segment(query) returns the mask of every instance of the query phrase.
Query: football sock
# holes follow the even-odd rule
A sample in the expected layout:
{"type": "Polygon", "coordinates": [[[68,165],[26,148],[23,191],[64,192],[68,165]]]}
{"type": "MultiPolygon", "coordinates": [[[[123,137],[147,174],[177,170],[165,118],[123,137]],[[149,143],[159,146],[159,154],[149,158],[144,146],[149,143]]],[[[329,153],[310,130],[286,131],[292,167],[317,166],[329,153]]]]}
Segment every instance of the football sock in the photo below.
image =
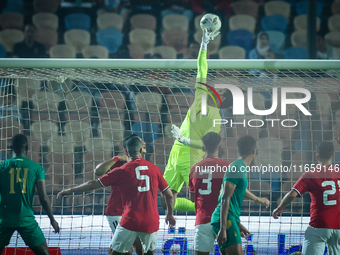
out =
{"type": "Polygon", "coordinates": [[[195,203],[189,200],[190,199],[182,198],[176,198],[176,200],[174,206],[174,210],[185,211],[195,211],[195,203]]]}

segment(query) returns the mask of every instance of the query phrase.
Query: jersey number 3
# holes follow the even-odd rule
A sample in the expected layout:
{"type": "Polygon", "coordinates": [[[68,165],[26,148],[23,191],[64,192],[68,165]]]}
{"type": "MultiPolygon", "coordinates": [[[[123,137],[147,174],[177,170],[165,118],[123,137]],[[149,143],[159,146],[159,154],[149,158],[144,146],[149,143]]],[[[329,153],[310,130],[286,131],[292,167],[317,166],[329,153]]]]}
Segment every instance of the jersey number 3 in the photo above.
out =
{"type": "MultiPolygon", "coordinates": [[[[202,183],[203,183],[207,184],[207,188],[205,189],[199,189],[199,194],[203,195],[207,195],[211,194],[212,190],[212,173],[210,172],[209,171],[208,178],[204,179],[202,179],[202,183]]],[[[208,173],[200,172],[199,171],[199,175],[203,175],[208,173]]]]}
{"type": "Polygon", "coordinates": [[[22,193],[26,193],[26,189],[27,177],[28,168],[24,168],[24,176],[25,177],[21,178],[20,177],[21,168],[15,168],[17,169],[11,168],[9,172],[10,174],[10,194],[15,194],[15,189],[14,187],[15,183],[21,182],[23,183],[22,188],[22,193]],[[16,169],[16,173],[15,175],[15,171],[16,169]]]}
{"type": "Polygon", "coordinates": [[[138,191],[141,192],[146,192],[150,190],[150,177],[147,175],[142,175],[140,171],[144,170],[148,170],[148,166],[137,166],[139,167],[135,168],[136,174],[136,178],[139,180],[145,180],[145,185],[144,187],[140,186],[138,186],[138,191]]]}
{"type": "MultiPolygon", "coordinates": [[[[323,193],[323,201],[324,205],[335,205],[337,204],[337,200],[328,200],[328,195],[334,195],[336,192],[336,183],[334,181],[330,180],[328,181],[323,181],[321,185],[323,186],[321,187],[331,186],[332,189],[326,190],[323,193]]],[[[337,181],[338,189],[340,189],[340,180],[337,181]]]]}

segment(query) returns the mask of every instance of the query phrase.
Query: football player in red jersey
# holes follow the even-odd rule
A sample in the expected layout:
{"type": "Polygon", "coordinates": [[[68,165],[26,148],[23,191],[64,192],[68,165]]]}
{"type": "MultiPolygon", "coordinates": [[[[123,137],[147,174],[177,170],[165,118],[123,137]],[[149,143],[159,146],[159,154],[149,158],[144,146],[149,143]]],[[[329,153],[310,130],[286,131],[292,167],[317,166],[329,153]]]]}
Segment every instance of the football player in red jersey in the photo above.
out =
{"type": "MultiPolygon", "coordinates": [[[[110,195],[106,210],[106,214],[107,220],[109,224],[113,234],[114,234],[117,227],[122,217],[123,209],[121,196],[120,191],[118,186],[112,186],[110,195]]],[[[126,153],[126,155],[122,155],[113,157],[113,158],[101,163],[96,166],[95,173],[96,177],[100,177],[106,174],[111,170],[120,167],[125,164],[129,161],[129,157],[127,156],[126,143],[130,138],[134,136],[139,137],[135,134],[132,134],[124,139],[123,143],[123,147],[126,153]]],[[[137,237],[133,245],[137,255],[143,255],[143,248],[140,241],[138,237],[137,237]]],[[[146,145],[144,141],[140,138],[143,145],[142,155],[146,154],[146,145]]],[[[129,253],[132,254],[133,250],[132,248],[129,253]]],[[[111,252],[111,248],[109,248],[109,253],[111,252]]]]}
{"type": "Polygon", "coordinates": [[[168,185],[164,179],[159,168],[148,161],[142,158],[143,146],[141,139],[138,137],[131,137],[127,142],[127,148],[128,154],[131,158],[131,161],[99,178],[71,188],[63,190],[57,194],[57,198],[77,192],[84,192],[93,190],[102,187],[110,186],[114,185],[119,187],[121,193],[123,206],[123,211],[122,218],[114,234],[110,247],[112,250],[111,254],[120,254],[129,252],[137,236],[139,236],[143,246],[145,254],[153,254],[157,243],[157,234],[159,227],[159,216],[157,202],[157,194],[159,189],[166,198],[167,209],[166,222],[171,226],[175,225],[176,221],[173,215],[173,197],[168,185]]]}
{"type": "MultiPolygon", "coordinates": [[[[280,204],[273,212],[273,216],[276,220],[282,212],[285,206],[289,204],[297,197],[302,196],[305,192],[309,191],[311,197],[310,214],[311,217],[309,225],[305,233],[305,238],[302,250],[302,255],[319,255],[324,253],[326,242],[329,255],[340,255],[340,193],[339,195],[340,184],[339,167],[331,164],[334,157],[334,146],[332,142],[320,142],[316,150],[316,159],[319,163],[317,166],[302,174],[289,193],[285,195],[280,204]]],[[[337,138],[338,144],[340,142],[337,138]]]]}

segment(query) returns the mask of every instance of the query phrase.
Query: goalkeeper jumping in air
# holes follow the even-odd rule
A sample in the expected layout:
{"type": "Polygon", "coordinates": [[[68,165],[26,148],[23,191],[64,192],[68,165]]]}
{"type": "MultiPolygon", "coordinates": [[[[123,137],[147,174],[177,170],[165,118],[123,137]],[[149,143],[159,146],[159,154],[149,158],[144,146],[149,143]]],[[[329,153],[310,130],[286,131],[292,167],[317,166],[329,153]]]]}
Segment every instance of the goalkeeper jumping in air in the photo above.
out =
{"type": "MultiPolygon", "coordinates": [[[[171,132],[176,140],[172,147],[164,174],[164,178],[169,185],[175,199],[174,210],[187,211],[195,211],[195,206],[193,202],[185,198],[177,198],[177,195],[181,190],[185,181],[188,186],[190,169],[197,163],[202,160],[204,156],[202,137],[210,132],[219,133],[221,129],[220,125],[214,125],[214,119],[221,119],[220,108],[228,108],[232,106],[233,100],[229,90],[217,90],[223,105],[221,105],[217,99],[217,107],[213,101],[207,103],[207,113],[204,117],[201,112],[202,99],[202,95],[208,95],[208,89],[202,83],[206,83],[208,67],[207,62],[207,49],[208,43],[214,39],[219,33],[219,31],[209,33],[203,29],[203,35],[198,58],[198,70],[195,88],[195,96],[194,101],[187,114],[180,128],[172,124],[171,132]]],[[[162,206],[165,205],[164,199],[162,197],[162,206]]]]}

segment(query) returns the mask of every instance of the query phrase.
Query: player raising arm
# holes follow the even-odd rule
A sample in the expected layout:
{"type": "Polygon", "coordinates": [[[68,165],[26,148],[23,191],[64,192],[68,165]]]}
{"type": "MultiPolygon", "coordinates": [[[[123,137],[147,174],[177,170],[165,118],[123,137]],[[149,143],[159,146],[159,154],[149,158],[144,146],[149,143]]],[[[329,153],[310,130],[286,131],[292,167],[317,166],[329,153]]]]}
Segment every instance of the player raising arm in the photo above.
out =
{"type": "Polygon", "coordinates": [[[238,139],[237,143],[238,151],[240,158],[232,163],[229,168],[230,170],[225,173],[217,206],[211,217],[211,222],[213,229],[216,234],[218,233],[217,240],[220,249],[223,254],[242,255],[242,246],[241,235],[239,227],[240,222],[241,208],[244,198],[248,198],[264,205],[269,206],[269,200],[265,198],[258,198],[247,189],[248,179],[246,168],[256,156],[257,153],[256,142],[254,138],[248,135],[246,135],[238,139]]]}
{"type": "Polygon", "coordinates": [[[190,211],[195,211],[194,203],[187,199],[183,198],[176,199],[177,195],[181,190],[185,181],[188,186],[190,169],[204,157],[202,138],[207,133],[211,132],[220,133],[220,125],[214,125],[214,119],[221,119],[220,108],[227,108],[232,106],[232,97],[229,90],[220,90],[218,93],[222,102],[222,106],[217,99],[217,106],[212,102],[208,102],[207,107],[207,115],[203,116],[201,111],[202,103],[202,95],[208,96],[208,90],[202,83],[206,83],[208,69],[207,60],[207,49],[208,43],[214,39],[219,33],[218,31],[214,33],[208,34],[206,30],[203,30],[203,36],[198,58],[198,66],[197,81],[195,87],[195,96],[194,101],[187,114],[180,128],[172,124],[172,134],[176,139],[170,153],[168,162],[164,173],[164,177],[173,193],[175,202],[174,207],[175,210],[190,211]]]}
{"type": "Polygon", "coordinates": [[[123,211],[122,218],[113,236],[110,248],[112,249],[111,254],[120,254],[129,252],[137,236],[139,236],[144,248],[145,254],[153,254],[157,243],[157,233],[159,226],[159,216],[157,204],[157,193],[159,189],[166,198],[167,210],[166,221],[170,226],[175,225],[176,221],[173,215],[173,197],[168,185],[162,176],[160,169],[149,161],[142,159],[143,144],[139,137],[131,137],[127,142],[127,148],[128,154],[131,159],[127,164],[113,170],[96,180],[90,181],[78,186],[64,190],[57,194],[57,198],[77,192],[83,192],[107,186],[118,186],[121,193],[123,205],[123,211]]]}
{"type": "Polygon", "coordinates": [[[12,137],[11,146],[13,157],[0,163],[0,195],[1,199],[0,206],[0,255],[5,247],[9,244],[12,235],[16,229],[25,242],[26,245],[30,247],[34,254],[44,255],[48,255],[49,253],[45,238],[35,219],[32,207],[35,193],[35,188],[37,188],[40,202],[50,220],[51,225],[54,229],[54,233],[59,233],[59,228],[58,224],[55,220],[52,212],[49,199],[46,193],[45,182],[45,171],[40,165],[25,157],[28,149],[28,140],[26,136],[22,134],[18,134],[12,137]]]}
{"type": "MultiPolygon", "coordinates": [[[[111,186],[111,191],[108,203],[106,209],[106,217],[111,229],[113,234],[114,234],[117,227],[122,217],[123,209],[122,200],[120,190],[118,186],[111,186]]],[[[98,178],[106,174],[111,170],[120,167],[128,162],[130,158],[126,155],[122,155],[113,157],[113,158],[101,163],[96,166],[95,170],[95,174],[98,178]]],[[[143,248],[138,237],[137,237],[133,245],[136,251],[136,255],[143,255],[143,248]]],[[[135,134],[132,134],[124,139],[123,144],[123,148],[127,154],[126,146],[127,148],[126,142],[132,137],[139,137],[135,134]]],[[[146,154],[146,145],[144,141],[140,138],[142,145],[142,155],[146,154]]],[[[132,254],[133,250],[131,249],[129,253],[132,254]]],[[[108,251],[111,252],[111,247],[108,251]]]]}
{"type": "MultiPolygon", "coordinates": [[[[310,212],[310,222],[305,233],[305,238],[302,249],[302,255],[315,255],[324,254],[326,242],[329,255],[336,255],[340,254],[340,196],[339,192],[340,184],[339,167],[331,165],[334,158],[334,146],[332,142],[320,142],[316,149],[316,159],[319,164],[316,168],[312,169],[302,174],[289,193],[285,195],[280,204],[273,212],[273,216],[276,220],[283,211],[284,207],[291,203],[297,197],[301,196],[308,191],[311,197],[310,212]]],[[[337,139],[337,140],[340,145],[340,140],[337,139]]]]}
{"type": "MultiPolygon", "coordinates": [[[[216,234],[214,232],[210,223],[212,214],[218,203],[218,199],[223,179],[223,173],[222,168],[226,169],[230,165],[230,161],[223,160],[218,158],[218,155],[221,148],[220,141],[221,143],[221,138],[219,134],[211,132],[202,137],[203,145],[203,151],[205,151],[205,155],[204,159],[195,165],[190,171],[189,188],[191,200],[195,202],[195,211],[196,215],[194,247],[195,255],[209,255],[209,252],[214,252],[214,242],[216,238],[216,234]],[[220,172],[217,168],[218,165],[220,168],[220,172]]],[[[242,236],[246,237],[250,232],[240,223],[238,224],[242,236]]]]}

